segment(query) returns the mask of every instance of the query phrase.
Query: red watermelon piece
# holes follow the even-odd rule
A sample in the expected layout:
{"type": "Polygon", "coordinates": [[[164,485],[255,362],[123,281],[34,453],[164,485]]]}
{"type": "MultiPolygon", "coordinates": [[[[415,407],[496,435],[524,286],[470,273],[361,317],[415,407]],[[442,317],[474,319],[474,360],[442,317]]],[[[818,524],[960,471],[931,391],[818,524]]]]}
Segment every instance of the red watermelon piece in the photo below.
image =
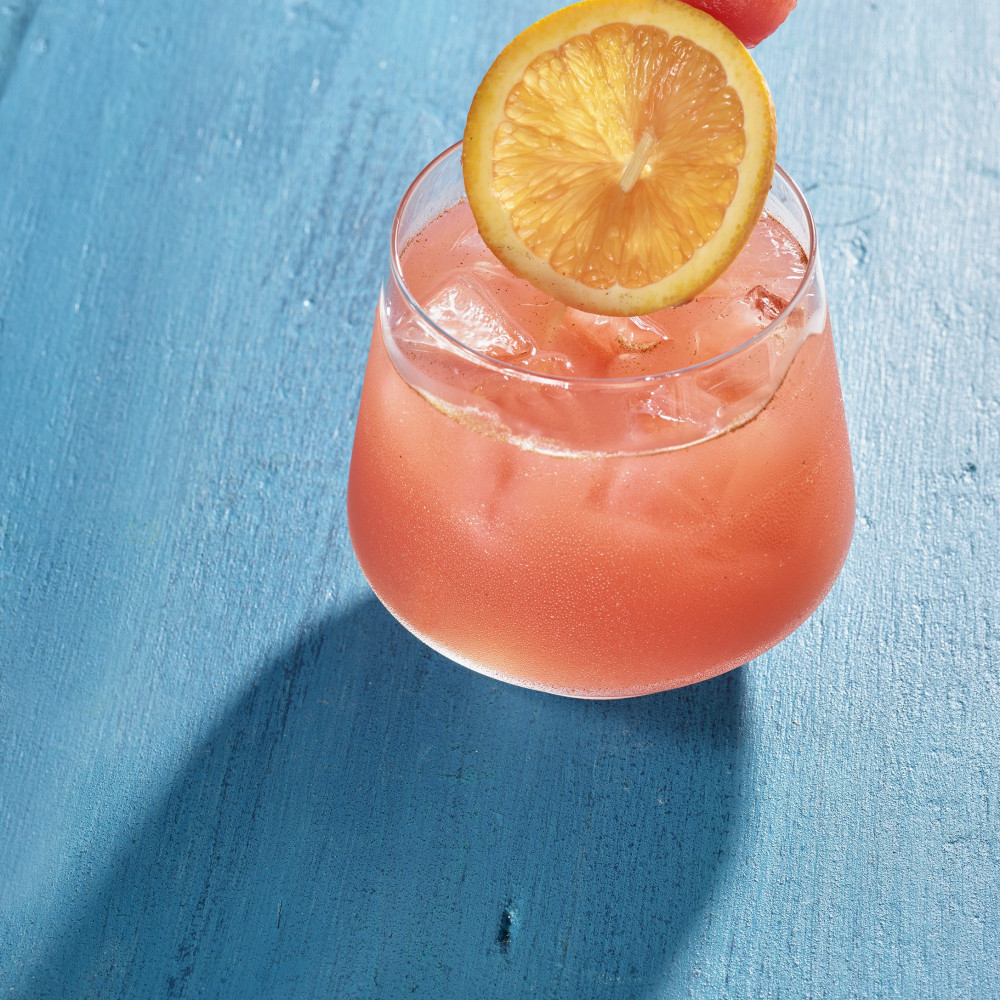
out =
{"type": "Polygon", "coordinates": [[[724,24],[739,37],[748,48],[752,47],[774,32],[796,5],[796,0],[684,0],[689,4],[708,13],[724,24]]]}

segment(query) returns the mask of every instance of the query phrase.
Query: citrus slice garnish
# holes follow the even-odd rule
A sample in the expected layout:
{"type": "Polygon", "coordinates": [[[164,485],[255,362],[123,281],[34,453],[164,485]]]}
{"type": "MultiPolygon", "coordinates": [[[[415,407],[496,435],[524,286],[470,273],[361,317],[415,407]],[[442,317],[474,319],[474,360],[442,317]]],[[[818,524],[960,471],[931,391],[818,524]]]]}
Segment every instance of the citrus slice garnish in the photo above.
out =
{"type": "Polygon", "coordinates": [[[776,132],[773,105],[764,78],[742,43],[720,21],[678,0],[586,0],[555,12],[522,32],[501,52],[475,94],[464,133],[463,170],[468,201],[484,242],[511,271],[563,302],[586,311],[617,315],[640,314],[688,301],[720,275],[745,244],[763,208],[774,170],[776,132]]]}

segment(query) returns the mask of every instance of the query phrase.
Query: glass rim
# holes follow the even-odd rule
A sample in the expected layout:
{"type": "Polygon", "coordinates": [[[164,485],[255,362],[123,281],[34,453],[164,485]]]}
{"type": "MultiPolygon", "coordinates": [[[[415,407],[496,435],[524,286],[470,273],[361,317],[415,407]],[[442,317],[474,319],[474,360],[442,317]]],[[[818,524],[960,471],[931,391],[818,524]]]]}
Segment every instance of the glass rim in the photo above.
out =
{"type": "Polygon", "coordinates": [[[806,266],[796,290],[785,306],[769,324],[751,337],[725,352],[684,367],[623,378],[606,378],[548,374],[531,370],[520,365],[493,357],[466,344],[430,317],[408,287],[403,273],[399,240],[399,228],[404,209],[427,175],[460,149],[463,143],[460,139],[433,158],[417,175],[406,190],[396,210],[390,234],[390,274],[408,303],[424,323],[476,363],[504,374],[549,385],[570,385],[616,387],[636,386],[704,370],[748,350],[765,339],[786,322],[805,296],[816,272],[818,239],[814,219],[804,195],[798,185],[779,164],[775,163],[774,172],[788,187],[805,220],[808,245],[806,266]]]}

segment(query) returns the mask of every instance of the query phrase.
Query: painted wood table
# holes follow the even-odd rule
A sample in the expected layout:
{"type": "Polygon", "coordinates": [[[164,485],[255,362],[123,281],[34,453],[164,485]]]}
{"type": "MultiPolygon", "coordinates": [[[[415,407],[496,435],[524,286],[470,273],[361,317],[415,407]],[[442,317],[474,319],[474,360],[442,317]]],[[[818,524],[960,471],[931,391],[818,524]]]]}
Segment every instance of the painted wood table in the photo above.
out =
{"type": "Polygon", "coordinates": [[[824,606],[785,644],[731,674],[689,689],[625,702],[586,703],[510,688],[453,665],[406,634],[373,598],[353,558],[345,523],[345,486],[355,415],[391,218],[409,179],[460,134],[475,85],[504,42],[551,7],[541,0],[390,0],[234,0],[181,4],[158,0],[5,0],[0,12],[0,996],[15,998],[295,997],[854,998],[1000,997],[1000,645],[998,641],[1000,428],[1000,6],[951,0],[806,0],[756,53],[773,89],[780,127],[779,159],[804,186],[818,220],[857,475],[858,515],[849,563],[824,606]]]}

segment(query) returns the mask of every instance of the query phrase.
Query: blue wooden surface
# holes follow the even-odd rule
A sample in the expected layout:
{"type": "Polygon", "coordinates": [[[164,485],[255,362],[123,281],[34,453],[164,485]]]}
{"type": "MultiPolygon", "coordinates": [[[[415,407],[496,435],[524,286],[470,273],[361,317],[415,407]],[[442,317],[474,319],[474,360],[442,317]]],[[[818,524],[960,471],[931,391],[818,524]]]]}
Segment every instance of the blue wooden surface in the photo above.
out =
{"type": "Polygon", "coordinates": [[[351,555],[344,515],[345,474],[368,337],[395,203],[419,167],[460,135],[473,89],[500,46],[552,4],[477,0],[222,0],[201,4],[113,0],[7,0],[0,10],[0,995],[20,998],[247,997],[990,997],[1000,995],[1000,643],[998,639],[1000,332],[1000,9],[994,4],[805,0],[757,55],[776,97],[782,162],[805,187],[817,213],[858,478],[858,522],[849,564],[826,604],[791,640],[738,672],[694,688],[630,702],[586,704],[508,688],[450,664],[405,634],[371,596],[351,555]]]}

